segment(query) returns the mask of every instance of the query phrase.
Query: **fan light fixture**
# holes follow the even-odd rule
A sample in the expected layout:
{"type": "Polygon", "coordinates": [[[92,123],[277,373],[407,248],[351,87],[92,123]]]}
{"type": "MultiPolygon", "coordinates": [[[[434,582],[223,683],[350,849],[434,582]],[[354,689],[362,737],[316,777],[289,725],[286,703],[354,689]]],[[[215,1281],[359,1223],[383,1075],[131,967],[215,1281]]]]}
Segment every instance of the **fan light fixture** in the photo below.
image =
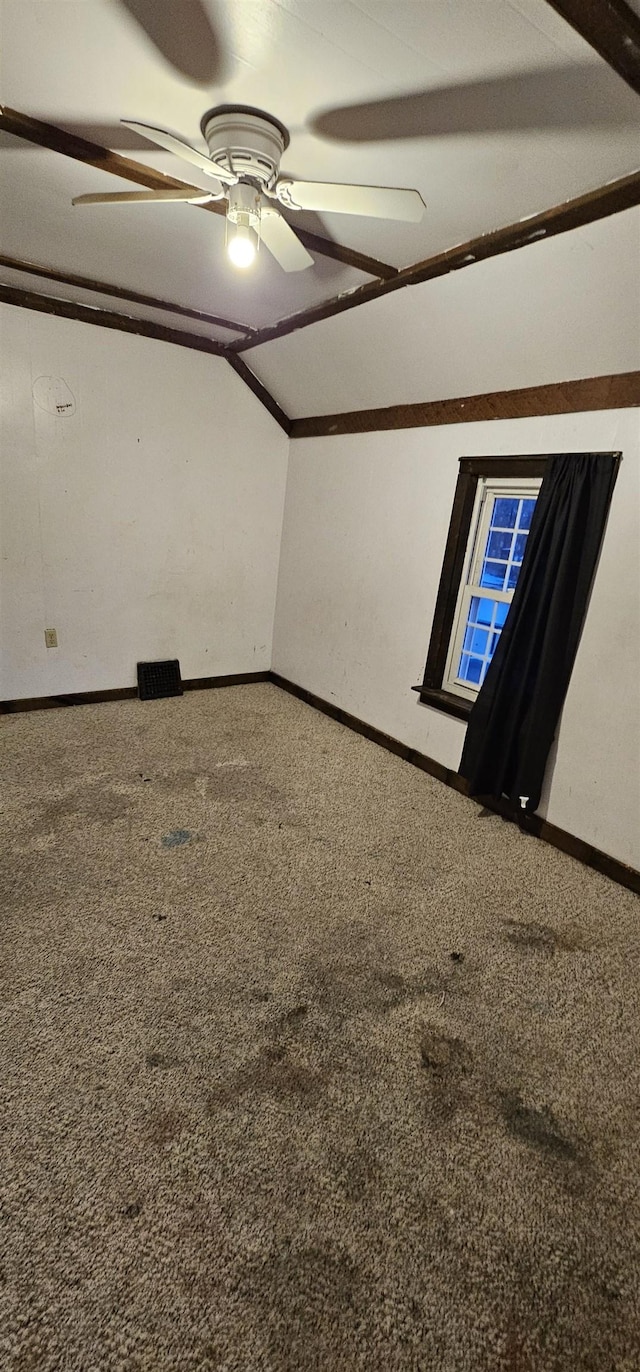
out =
{"type": "Polygon", "coordinates": [[[248,225],[238,224],[232,234],[227,239],[227,253],[234,266],[244,269],[252,265],[256,256],[257,237],[255,231],[248,225]]]}
{"type": "Polygon", "coordinates": [[[259,241],[261,210],[260,191],[250,183],[238,183],[229,189],[227,216],[227,252],[230,259],[237,268],[246,269],[254,262],[259,241]]]}

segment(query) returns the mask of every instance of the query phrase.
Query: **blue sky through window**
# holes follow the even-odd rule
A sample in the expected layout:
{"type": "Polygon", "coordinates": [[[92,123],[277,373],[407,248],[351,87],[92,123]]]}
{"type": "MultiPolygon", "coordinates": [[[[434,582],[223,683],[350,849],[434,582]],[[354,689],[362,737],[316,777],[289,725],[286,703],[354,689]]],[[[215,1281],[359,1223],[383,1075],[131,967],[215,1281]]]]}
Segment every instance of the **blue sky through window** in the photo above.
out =
{"type": "MultiPolygon", "coordinates": [[[[481,561],[479,587],[504,593],[513,592],[519,574],[536,501],[535,497],[498,497],[494,498],[492,514],[481,561]]],[[[509,601],[476,595],[471,597],[457,675],[459,679],[474,687],[481,686],[509,611],[509,601]]]]}

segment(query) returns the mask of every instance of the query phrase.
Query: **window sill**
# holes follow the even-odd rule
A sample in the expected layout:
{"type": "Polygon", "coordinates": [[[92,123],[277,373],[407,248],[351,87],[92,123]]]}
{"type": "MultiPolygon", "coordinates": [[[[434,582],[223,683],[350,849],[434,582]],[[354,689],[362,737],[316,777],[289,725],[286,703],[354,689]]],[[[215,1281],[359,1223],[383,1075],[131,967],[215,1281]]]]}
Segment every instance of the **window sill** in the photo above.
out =
{"type": "Polygon", "coordinates": [[[474,702],[440,688],[436,688],[421,685],[410,688],[419,694],[421,703],[442,711],[467,722],[474,702]]]}

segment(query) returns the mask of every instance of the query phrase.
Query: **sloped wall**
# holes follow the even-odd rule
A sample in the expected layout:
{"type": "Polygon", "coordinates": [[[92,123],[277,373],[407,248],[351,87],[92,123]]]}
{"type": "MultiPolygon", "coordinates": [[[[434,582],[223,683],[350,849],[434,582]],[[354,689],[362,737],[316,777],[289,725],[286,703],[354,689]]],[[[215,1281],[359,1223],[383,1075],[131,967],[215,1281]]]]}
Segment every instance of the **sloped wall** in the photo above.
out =
{"type": "Polygon", "coordinates": [[[223,360],[156,341],[2,305],[2,428],[0,466],[0,699],[10,699],[133,686],[137,661],[178,656],[184,678],[259,670],[269,668],[287,457],[287,437],[223,360]],[[59,648],[45,648],[44,628],[56,628],[59,648]]]}
{"type": "Polygon", "coordinates": [[[632,370],[640,365],[640,207],[569,232],[389,295],[248,351],[244,356],[291,417],[445,399],[632,370]]]}
{"type": "Polygon", "coordinates": [[[622,449],[623,456],[597,577],[559,731],[557,757],[551,765],[541,811],[549,820],[624,862],[640,869],[640,413],[626,410],[295,441],[291,443],[273,657],[273,670],[452,769],[458,767],[466,724],[420,703],[410,688],[422,680],[460,456],[622,449]]]}

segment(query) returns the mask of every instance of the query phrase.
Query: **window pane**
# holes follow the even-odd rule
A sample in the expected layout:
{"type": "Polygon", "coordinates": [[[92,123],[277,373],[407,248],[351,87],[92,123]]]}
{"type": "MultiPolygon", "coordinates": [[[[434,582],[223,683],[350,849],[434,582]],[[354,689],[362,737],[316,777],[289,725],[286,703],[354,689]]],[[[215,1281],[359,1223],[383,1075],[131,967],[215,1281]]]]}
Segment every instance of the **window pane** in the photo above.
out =
{"type": "Polygon", "coordinates": [[[518,533],[515,538],[514,551],[513,555],[515,561],[520,562],[522,561],[527,539],[527,533],[518,533]]]}
{"type": "Polygon", "coordinates": [[[464,660],[466,664],[466,670],[459,674],[472,684],[479,684],[483,665],[483,659],[478,657],[472,657],[468,656],[464,660]]]}
{"type": "Polygon", "coordinates": [[[507,589],[511,590],[515,588],[521,568],[521,564],[517,563],[512,563],[509,569],[509,573],[507,589]]]}
{"type": "Polygon", "coordinates": [[[468,624],[477,623],[483,626],[492,626],[494,619],[495,607],[501,603],[489,597],[473,596],[470,604],[468,618],[468,624]]]}
{"type": "Polygon", "coordinates": [[[518,512],[519,500],[515,498],[504,498],[500,497],[495,499],[493,514],[491,523],[493,527],[499,527],[504,529],[515,528],[518,512]]]}
{"type": "MultiPolygon", "coordinates": [[[[513,536],[509,531],[496,531],[492,530],[489,535],[485,556],[492,558],[507,560],[509,558],[513,536]]],[[[518,537],[524,537],[522,534],[518,537]]]]}
{"type": "Polygon", "coordinates": [[[478,686],[482,684],[490,661],[500,636],[500,631],[506,620],[509,604],[489,597],[474,596],[471,600],[457,676],[472,685],[478,686]]]}
{"type": "Polygon", "coordinates": [[[529,530],[533,513],[536,502],[535,498],[526,498],[521,501],[521,510],[518,525],[519,529],[529,530]]]}
{"type": "Polygon", "coordinates": [[[494,608],[499,603],[488,597],[473,597],[471,601],[468,624],[475,623],[488,626],[492,625],[494,608]]]}
{"type": "Polygon", "coordinates": [[[464,639],[463,648],[463,652],[467,653],[470,652],[482,656],[487,652],[487,647],[489,636],[488,629],[478,628],[471,624],[467,628],[464,639]]]}
{"type": "Polygon", "coordinates": [[[507,568],[506,564],[494,561],[484,560],[479,584],[484,587],[503,590],[507,568]]]}

